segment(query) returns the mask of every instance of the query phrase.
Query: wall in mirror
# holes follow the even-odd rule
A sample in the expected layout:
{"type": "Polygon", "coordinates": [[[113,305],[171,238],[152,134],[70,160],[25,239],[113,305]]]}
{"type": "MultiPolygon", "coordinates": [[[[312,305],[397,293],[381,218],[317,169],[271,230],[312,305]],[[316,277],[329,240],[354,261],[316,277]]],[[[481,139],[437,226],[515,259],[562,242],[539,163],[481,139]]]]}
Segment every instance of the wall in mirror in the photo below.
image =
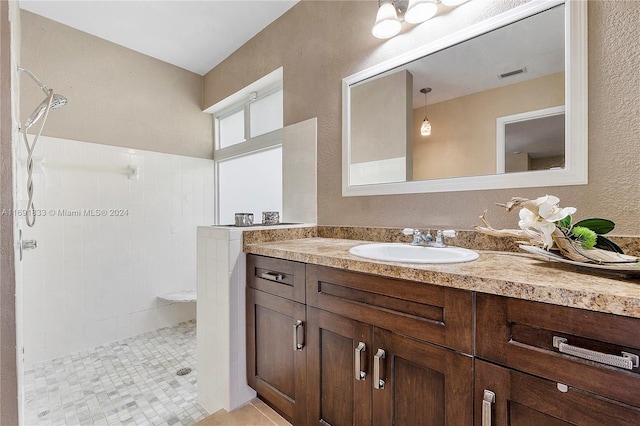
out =
{"type": "MultiPolygon", "coordinates": [[[[571,126],[573,138],[568,141],[565,110],[571,110],[566,99],[573,101],[574,124],[586,116],[586,103],[581,105],[573,94],[580,90],[586,91],[586,78],[572,83],[565,66],[570,63],[570,73],[586,72],[586,61],[580,62],[572,49],[570,20],[567,11],[570,6],[576,16],[576,6],[557,1],[517,8],[499,24],[491,22],[484,31],[474,29],[468,34],[435,45],[431,53],[404,63],[389,63],[387,69],[366,70],[343,81],[343,106],[346,110],[343,125],[344,161],[348,162],[342,173],[348,173],[343,184],[343,195],[367,195],[389,193],[431,192],[426,185],[416,186],[419,181],[435,182],[433,191],[451,190],[448,180],[471,184],[458,186],[462,189],[481,189],[509,187],[508,181],[498,176],[505,174],[537,173],[544,180],[543,171],[563,172],[573,184],[586,183],[586,128],[571,126]],[[405,186],[386,186],[380,191],[356,188],[360,186],[406,182],[405,186]],[[431,126],[431,135],[422,136],[420,127],[427,115],[431,126]],[[567,158],[584,163],[584,172],[574,163],[567,163],[567,158]],[[430,87],[426,104],[420,89],[430,87]],[[411,102],[411,114],[405,114],[404,101],[411,102]]],[[[548,178],[540,184],[553,185],[553,179],[548,178]]],[[[575,25],[574,31],[587,29],[575,25]]]]}
{"type": "Polygon", "coordinates": [[[369,83],[354,87],[351,94],[353,100],[351,112],[352,131],[351,136],[352,143],[350,173],[353,185],[360,185],[390,182],[401,182],[412,180],[413,168],[413,101],[412,94],[413,82],[411,73],[405,70],[393,73],[374,80],[369,83]]]}
{"type": "MultiPolygon", "coordinates": [[[[559,72],[545,76],[436,103],[428,107],[429,120],[432,124],[432,133],[428,137],[421,136],[419,126],[414,128],[414,178],[417,180],[493,174],[501,172],[497,168],[497,121],[500,117],[550,107],[564,105],[564,72],[559,72]]],[[[413,118],[422,120],[423,108],[415,108],[413,118]]]]}

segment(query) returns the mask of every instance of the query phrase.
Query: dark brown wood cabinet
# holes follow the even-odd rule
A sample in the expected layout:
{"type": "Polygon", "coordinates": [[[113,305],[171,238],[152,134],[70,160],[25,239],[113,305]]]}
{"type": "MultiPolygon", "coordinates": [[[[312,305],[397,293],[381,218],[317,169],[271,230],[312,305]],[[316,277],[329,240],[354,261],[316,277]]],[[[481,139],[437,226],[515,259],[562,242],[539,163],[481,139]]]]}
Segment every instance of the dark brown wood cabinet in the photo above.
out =
{"type": "Polygon", "coordinates": [[[401,426],[441,425],[454,426],[471,424],[473,417],[472,399],[473,379],[472,371],[473,361],[471,356],[428,343],[416,340],[375,326],[373,330],[374,337],[371,355],[374,359],[372,364],[373,425],[378,426],[396,425],[401,426]],[[379,386],[376,387],[377,376],[374,371],[379,368],[379,386]]]}
{"type": "Polygon", "coordinates": [[[628,426],[640,424],[640,408],[631,406],[560,383],[496,365],[477,359],[475,363],[475,426],[568,426],[573,425],[592,426],[628,426]]]}
{"type": "Polygon", "coordinates": [[[247,298],[246,302],[247,314],[247,374],[248,384],[266,401],[289,421],[295,425],[302,425],[306,420],[306,358],[307,354],[305,330],[306,326],[306,311],[304,303],[304,264],[262,257],[249,256],[247,260],[247,298]]]}
{"type": "Polygon", "coordinates": [[[315,308],[307,307],[308,329],[308,357],[307,362],[308,408],[307,425],[339,426],[344,425],[371,425],[371,365],[372,331],[370,325],[315,308]]]}
{"type": "Polygon", "coordinates": [[[247,370],[249,386],[296,426],[366,426],[471,425],[481,426],[640,425],[640,319],[468,291],[259,256],[249,255],[247,262],[247,370]]]}
{"type": "Polygon", "coordinates": [[[476,294],[476,364],[475,387],[476,425],[566,424],[585,425],[640,425],[640,367],[637,362],[640,351],[640,323],[639,319],[486,294],[476,294]],[[483,407],[486,414],[490,406],[485,400],[485,391],[495,392],[494,423],[480,422],[483,407]]]}
{"type": "Polygon", "coordinates": [[[471,425],[473,416],[473,393],[472,356],[439,345],[472,351],[472,328],[473,298],[471,293],[420,283],[391,279],[312,265],[307,265],[307,308],[309,331],[308,361],[309,411],[308,425],[408,425],[471,425]]]}
{"type": "Polygon", "coordinates": [[[247,286],[268,293],[304,304],[306,301],[305,294],[306,288],[305,281],[306,283],[305,273],[306,265],[302,263],[279,259],[252,255],[247,256],[247,286]]]}
{"type": "Polygon", "coordinates": [[[472,357],[467,355],[313,307],[308,307],[308,416],[307,425],[339,426],[354,425],[404,425],[408,426],[431,425],[463,425],[472,423],[473,408],[472,399],[472,357]]]}
{"type": "Polygon", "coordinates": [[[390,329],[401,334],[470,354],[473,350],[473,296],[472,292],[423,283],[390,278],[315,265],[307,265],[306,278],[306,305],[329,311],[383,328],[390,329]]]}

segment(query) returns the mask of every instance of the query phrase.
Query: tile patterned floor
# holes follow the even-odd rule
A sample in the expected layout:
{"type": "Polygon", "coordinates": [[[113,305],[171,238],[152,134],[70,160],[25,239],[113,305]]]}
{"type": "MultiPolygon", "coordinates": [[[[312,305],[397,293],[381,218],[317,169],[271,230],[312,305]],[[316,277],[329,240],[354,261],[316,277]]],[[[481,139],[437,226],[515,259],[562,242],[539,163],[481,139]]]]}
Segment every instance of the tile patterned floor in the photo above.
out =
{"type": "Polygon", "coordinates": [[[208,415],[196,402],[196,331],[195,322],[191,321],[154,331],[113,343],[48,361],[36,363],[25,372],[25,418],[23,423],[28,426],[45,425],[144,425],[165,426],[192,425],[208,415]],[[175,372],[184,367],[192,368],[191,373],[178,377],[175,372]]]}

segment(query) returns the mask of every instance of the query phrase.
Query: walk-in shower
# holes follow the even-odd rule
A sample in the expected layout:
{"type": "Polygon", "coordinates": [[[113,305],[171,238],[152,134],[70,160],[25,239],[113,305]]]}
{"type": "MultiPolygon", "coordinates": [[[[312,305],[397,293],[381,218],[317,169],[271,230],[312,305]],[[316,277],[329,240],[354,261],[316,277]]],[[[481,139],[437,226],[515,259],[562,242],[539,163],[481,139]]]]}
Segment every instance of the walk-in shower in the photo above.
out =
{"type": "Polygon", "coordinates": [[[45,93],[46,97],[36,108],[30,116],[21,124],[20,128],[24,141],[27,152],[26,166],[27,168],[27,195],[28,197],[26,209],[26,224],[30,227],[35,226],[35,208],[33,202],[33,154],[37,141],[43,130],[48,114],[51,109],[57,109],[65,105],[69,101],[63,96],[58,94],[54,94],[53,90],[44,85],[32,72],[25,68],[18,66],[18,70],[23,72],[29,76],[45,93]],[[33,139],[30,143],[27,134],[28,129],[34,125],[41,119],[43,120],[33,139]]]}

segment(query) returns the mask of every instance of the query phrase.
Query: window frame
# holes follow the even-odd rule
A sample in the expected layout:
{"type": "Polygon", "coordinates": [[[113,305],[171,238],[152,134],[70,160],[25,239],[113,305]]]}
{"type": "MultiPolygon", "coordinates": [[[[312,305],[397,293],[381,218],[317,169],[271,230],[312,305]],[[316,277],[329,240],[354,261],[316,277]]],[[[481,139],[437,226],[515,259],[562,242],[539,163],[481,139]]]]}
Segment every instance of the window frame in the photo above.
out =
{"type": "Polygon", "coordinates": [[[254,91],[258,95],[253,99],[244,99],[214,113],[213,118],[214,142],[214,155],[213,153],[215,179],[214,210],[214,215],[215,223],[220,224],[220,183],[219,164],[222,162],[249,155],[278,147],[283,145],[283,134],[284,122],[281,128],[253,137],[250,133],[250,121],[251,117],[250,108],[250,104],[279,91],[283,91],[283,86],[281,81],[267,86],[260,90],[254,91]],[[219,120],[229,116],[244,109],[244,132],[245,140],[240,142],[220,149],[220,130],[219,120]]]}
{"type": "Polygon", "coordinates": [[[250,105],[255,102],[267,97],[279,91],[283,91],[283,84],[281,82],[271,85],[259,91],[253,91],[256,95],[255,99],[245,99],[235,103],[213,114],[214,126],[214,160],[217,154],[224,156],[227,149],[234,146],[249,142],[250,140],[255,139],[273,132],[266,133],[262,135],[255,136],[251,135],[250,127],[251,123],[251,110],[250,105]],[[224,148],[220,148],[220,126],[219,121],[240,111],[244,109],[244,141],[224,148]]]}

